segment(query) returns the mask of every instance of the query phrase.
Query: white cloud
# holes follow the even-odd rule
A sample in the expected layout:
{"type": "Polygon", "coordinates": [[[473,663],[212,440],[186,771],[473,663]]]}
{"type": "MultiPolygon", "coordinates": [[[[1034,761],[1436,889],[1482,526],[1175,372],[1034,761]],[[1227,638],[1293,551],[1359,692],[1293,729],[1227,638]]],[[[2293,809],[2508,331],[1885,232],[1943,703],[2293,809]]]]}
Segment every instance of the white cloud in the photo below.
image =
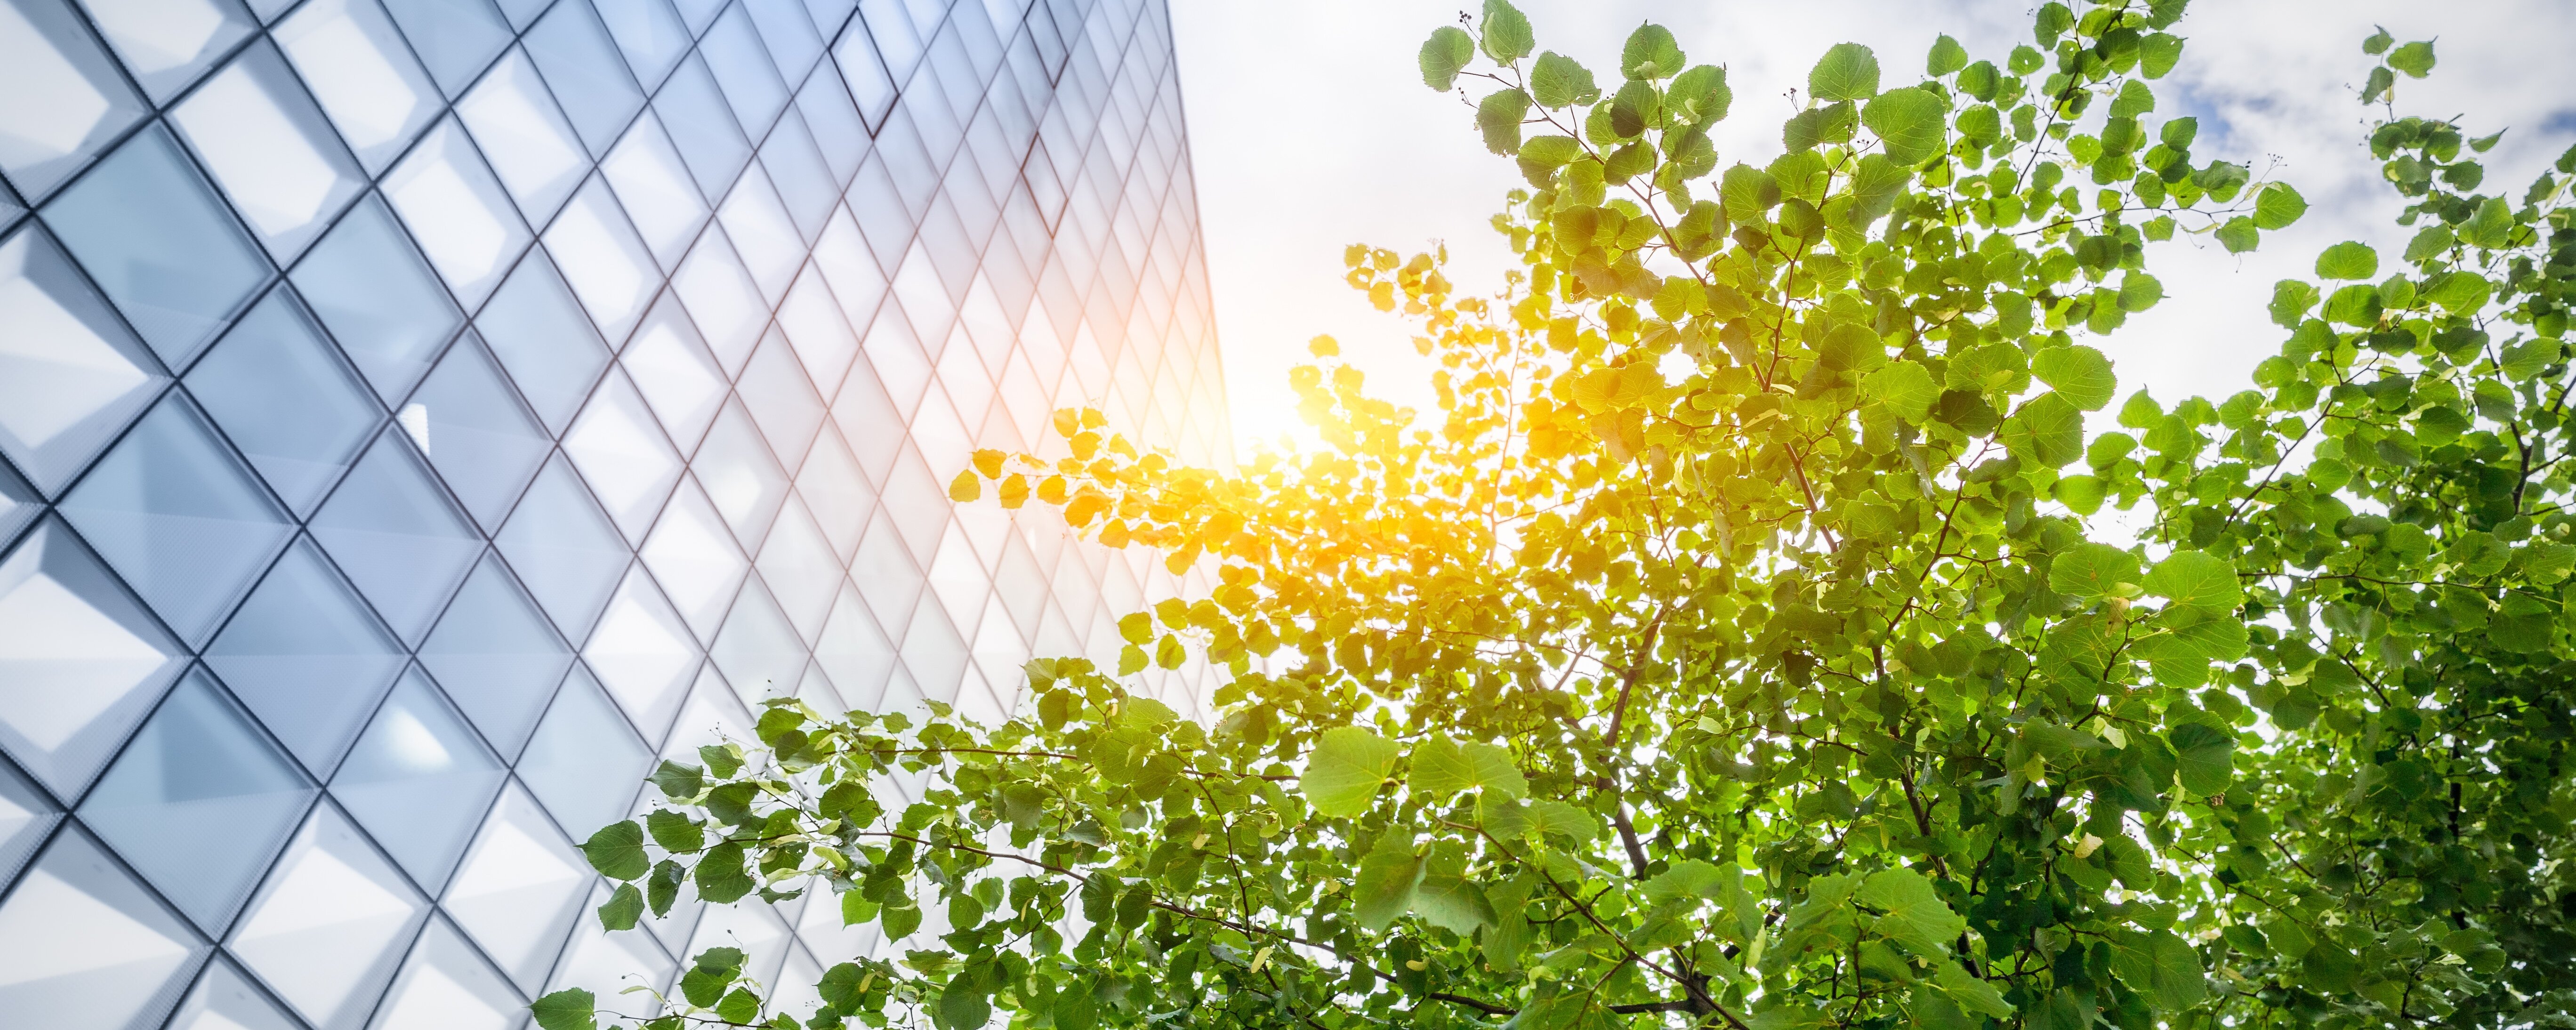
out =
{"type": "MultiPolygon", "coordinates": [[[[1382,394],[1424,405],[1430,396],[1401,320],[1376,312],[1340,281],[1342,247],[1363,240],[1409,252],[1445,240],[1462,289],[1487,289],[1510,258],[1487,222],[1519,178],[1510,161],[1484,152],[1463,102],[1422,87],[1414,53],[1428,30],[1461,14],[1457,6],[1381,0],[1306,0],[1292,7],[1183,0],[1172,7],[1219,328],[1238,439],[1265,441],[1299,426],[1285,376],[1315,333],[1336,335],[1382,394]]],[[[2242,259],[2188,240],[2158,246],[2149,259],[2169,298],[2111,338],[2125,385],[2145,385],[2161,398],[2234,392],[2281,336],[2262,311],[2275,279],[2307,273],[2315,250],[2338,239],[2363,239],[2393,253],[2406,236],[2391,220],[2400,206],[2361,144],[2367,114],[2353,98],[2366,65],[2357,43],[2380,23],[2402,40],[2439,35],[2440,66],[2429,81],[2400,85],[2401,112],[2464,117],[2474,133],[2513,127],[2489,159],[2488,192],[2518,192],[2576,137],[2576,67],[2557,53],[2576,35],[2576,6],[2533,0],[2434,5],[2383,0],[2203,0],[2178,28],[2192,43],[2165,85],[2166,114],[2191,113],[2202,122],[2194,157],[2250,161],[2297,186],[2313,204],[2307,219],[2242,259]]],[[[1524,1],[1543,46],[1609,69],[1627,32],[1649,18],[1672,28],[1694,61],[1728,65],[1736,109],[1718,137],[1722,161],[1766,161],[1778,151],[1778,123],[1794,110],[1787,95],[1827,45],[1848,40],[1872,46],[1894,83],[1916,74],[1935,35],[1948,31],[1977,56],[1999,59],[2027,35],[2029,5],[1948,0],[1811,0],[1796,4],[1524,1]]]]}

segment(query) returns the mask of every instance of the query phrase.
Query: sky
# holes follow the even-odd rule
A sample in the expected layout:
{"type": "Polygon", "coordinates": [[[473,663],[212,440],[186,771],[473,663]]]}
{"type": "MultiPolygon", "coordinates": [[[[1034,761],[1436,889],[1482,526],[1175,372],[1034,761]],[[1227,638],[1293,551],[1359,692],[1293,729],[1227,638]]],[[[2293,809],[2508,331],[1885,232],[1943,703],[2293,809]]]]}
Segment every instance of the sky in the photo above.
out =
{"type": "MultiPolygon", "coordinates": [[[[1175,0],[1171,6],[1217,320],[1238,447],[1265,443],[1300,430],[1286,376],[1315,334],[1333,335],[1379,396],[1427,407],[1429,363],[1413,356],[1407,325],[1342,284],[1344,246],[1362,241],[1407,253],[1445,242],[1461,291],[1491,291],[1511,256],[1488,222],[1520,179],[1511,161],[1484,151],[1464,101],[1421,84],[1414,55],[1429,31],[1481,6],[1404,0],[1299,0],[1292,4],[1175,0]]],[[[2147,266],[2165,284],[2167,299],[2103,342],[2127,390],[2143,386],[2165,403],[2193,394],[2222,397],[2247,387],[2253,365],[2275,352],[2282,335],[2263,311],[2277,279],[2311,275],[2316,251],[2345,238],[2373,243],[2392,260],[2410,233],[2392,222],[2401,205],[2363,146],[2369,113],[2355,98],[2369,62],[2357,45],[2380,24],[2401,40],[2435,38],[2439,65],[2430,79],[2400,84],[2399,112],[2461,118],[2474,136],[2505,128],[2482,189],[2514,196],[2576,139],[2576,65],[2563,55],[2576,34],[2576,5],[2553,0],[2200,0],[2175,30],[2190,41],[2178,66],[2160,83],[2161,116],[2192,114],[2201,123],[2194,158],[2251,162],[2255,176],[2292,183],[2312,204],[2305,219],[2242,257],[2190,236],[2151,246],[2147,266]]],[[[1671,28],[1693,62],[1727,66],[1735,107],[1716,137],[1722,163],[1765,164],[1779,152],[1778,124],[1795,111],[1788,96],[1826,47],[1849,40],[1874,48],[1892,86],[1913,79],[1936,35],[1950,33],[1976,57],[1997,61],[2028,36],[2028,0],[1803,0],[1799,2],[1523,0],[1541,48],[1563,52],[1613,80],[1620,43],[1644,20],[1671,28]]]]}

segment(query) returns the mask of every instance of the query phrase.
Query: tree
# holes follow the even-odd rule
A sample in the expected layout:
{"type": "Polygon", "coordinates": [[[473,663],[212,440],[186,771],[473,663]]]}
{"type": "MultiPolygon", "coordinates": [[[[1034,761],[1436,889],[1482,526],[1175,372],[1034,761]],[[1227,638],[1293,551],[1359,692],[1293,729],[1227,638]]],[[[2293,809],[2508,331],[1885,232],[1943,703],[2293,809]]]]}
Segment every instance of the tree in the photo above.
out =
{"type": "MultiPolygon", "coordinates": [[[[805,892],[908,943],[900,961],[837,956],[814,1013],[774,1013],[733,948],[696,955],[655,1029],[702,1025],[1211,1025],[2088,1027],[2423,1023],[2497,1027],[2576,1023],[2571,683],[2567,306],[2576,270],[2567,156],[2520,197],[2478,195],[2484,139],[2454,121],[2396,115],[2396,84],[2432,70],[2432,45],[2371,38],[2372,146],[2419,232],[2390,266],[2358,242],[2325,249],[2314,282],[2283,281],[2269,311],[2285,340],[2248,390],[2221,401],[2126,399],[2115,431],[2085,432],[2116,396],[2110,363],[2086,343],[2161,299],[2142,244],[2187,232],[2239,253],[2302,215],[2300,194],[2226,162],[2192,163],[2193,120],[2155,117],[2181,0],[2039,7],[2031,43],[1985,61],[1943,36],[1918,83],[1883,89],[1878,56],[1849,43],[1824,54],[1774,161],[1720,166],[1707,132],[1731,107],[1726,75],[1646,24],[1601,73],[1537,46],[1521,13],[1488,0],[1480,24],[1434,31],[1420,57],[1432,89],[1477,81],[1476,126],[1531,182],[1494,221],[1523,263],[1493,296],[1460,295],[1434,256],[1352,247],[1349,282],[1418,326],[1441,402],[1425,419],[1370,397],[1327,339],[1293,383],[1327,446],[1222,472],[1181,467],[1106,434],[1097,413],[1059,412],[1052,458],[981,453],[952,493],[1048,506],[1093,539],[1219,570],[1213,595],[1127,616],[1121,667],[1035,660],[1020,718],[996,727],[769,703],[757,736],[655,773],[665,809],[600,831],[585,851],[620,887],[599,916],[621,928],[693,891],[717,904],[805,892]],[[1124,689],[1121,678],[1195,649],[1231,671],[1207,726],[1124,689]],[[2141,513],[2139,540],[2094,524],[2104,506],[2141,513]],[[898,773],[923,779],[921,801],[903,805],[883,785],[898,773]]],[[[548,1030],[591,1025],[593,998],[567,990],[537,1004],[548,1030]]]]}

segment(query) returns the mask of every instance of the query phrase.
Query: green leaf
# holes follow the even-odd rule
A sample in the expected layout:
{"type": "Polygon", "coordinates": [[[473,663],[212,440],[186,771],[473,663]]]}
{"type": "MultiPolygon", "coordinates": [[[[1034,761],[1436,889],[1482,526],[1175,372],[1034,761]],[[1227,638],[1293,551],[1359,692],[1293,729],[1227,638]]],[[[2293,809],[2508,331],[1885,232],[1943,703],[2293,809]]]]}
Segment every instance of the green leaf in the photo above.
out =
{"type": "Polygon", "coordinates": [[[1583,155],[1582,144],[1571,137],[1559,135],[1542,135],[1529,138],[1521,146],[1518,156],[1524,162],[1543,168],[1560,168],[1583,155]]]}
{"type": "Polygon", "coordinates": [[[587,989],[573,988],[550,993],[536,1000],[530,1007],[536,1023],[544,1030],[597,1030],[596,997],[587,989]]]}
{"type": "Polygon", "coordinates": [[[1475,50],[1474,40],[1464,30],[1454,26],[1444,26],[1434,30],[1419,50],[1418,62],[1423,80],[1428,87],[1443,92],[1450,90],[1461,70],[1472,61],[1475,50]]]}
{"type": "Polygon", "coordinates": [[[827,969],[817,984],[817,993],[826,1004],[845,1012],[855,1012],[863,997],[860,986],[866,979],[866,972],[855,963],[844,961],[827,969]]]}
{"type": "Polygon", "coordinates": [[[1525,813],[1532,833],[1560,835],[1577,843],[1585,843],[1598,838],[1603,832],[1601,821],[1588,811],[1560,800],[1544,799],[1531,802],[1525,813]]]}
{"type": "Polygon", "coordinates": [[[2436,64],[2433,41],[2415,41],[2398,46],[2387,57],[2389,66],[2413,78],[2423,79],[2432,71],[2436,64]]]}
{"type": "Polygon", "coordinates": [[[1480,102],[1477,109],[1476,122],[1490,152],[1502,155],[1516,155],[1520,147],[1521,127],[1531,103],[1530,95],[1518,89],[1506,88],[1489,95],[1480,102]]]}
{"type": "Polygon", "coordinates": [[[742,763],[742,754],[739,748],[732,744],[702,746],[697,750],[702,761],[706,763],[706,770],[718,779],[728,779],[741,769],[742,763]]]}
{"type": "Polygon", "coordinates": [[[697,852],[705,845],[704,824],[677,812],[657,809],[646,816],[646,825],[655,843],[667,851],[684,854],[697,852]]]}
{"type": "Polygon", "coordinates": [[[2318,304],[2320,298],[2318,290],[2314,285],[2298,280],[2285,279],[2276,282],[2273,298],[2268,309],[2274,323],[2285,328],[2296,329],[2308,312],[2318,304]]]}
{"type": "Polygon", "coordinates": [[[1532,29],[1526,17],[1507,0],[1485,0],[1480,28],[1482,50],[1497,63],[1509,64],[1530,53],[1534,46],[1532,29]]]}
{"type": "Polygon", "coordinates": [[[1431,924],[1465,936],[1472,936],[1477,930],[1495,925],[1496,915],[1484,890],[1465,876],[1467,861],[1462,847],[1452,840],[1434,844],[1431,855],[1426,858],[1409,909],[1431,924]]]}
{"type": "Polygon", "coordinates": [[[674,800],[685,801],[696,797],[703,788],[703,773],[698,767],[682,765],[666,760],[661,763],[650,779],[666,796],[674,800]]]}
{"type": "Polygon", "coordinates": [[[1956,962],[1939,962],[1932,981],[1940,992],[1968,1012],[2000,1019],[2008,1019],[2016,1011],[1992,984],[1969,973],[1956,962]]]}
{"type": "Polygon", "coordinates": [[[1051,1009],[1056,1030],[1097,1030],[1099,992],[1086,984],[1077,983],[1058,994],[1051,1009]]]}
{"type": "Polygon", "coordinates": [[[1590,101],[1598,96],[1599,90],[1590,71],[1576,61],[1553,52],[1543,52],[1538,57],[1529,76],[1529,89],[1538,105],[1550,109],[1559,109],[1590,101]]]}
{"type": "Polygon", "coordinates": [[[716,904],[728,904],[750,893],[758,885],[746,869],[744,849],[740,843],[724,842],[710,848],[699,860],[693,874],[693,880],[701,897],[716,904]]]}
{"type": "Polygon", "coordinates": [[[1731,106],[1732,93],[1723,67],[1700,65],[1685,70],[1668,85],[1666,101],[1676,118],[1695,125],[1706,125],[1725,118],[1731,106]]]}
{"type": "Polygon", "coordinates": [[[1411,908],[1425,871],[1424,862],[1403,834],[1391,833],[1381,839],[1376,848],[1362,858],[1352,890],[1353,914],[1362,926],[1371,930],[1382,930],[1411,908]]]}
{"type": "Polygon", "coordinates": [[[2083,416],[2081,410],[2053,390],[2025,401],[2004,423],[1996,436],[2010,453],[2040,467],[2055,469],[2077,460],[2083,453],[2083,416]]]}
{"type": "Polygon", "coordinates": [[[2307,202],[2294,188],[2285,183],[2274,183],[2267,186],[2257,194],[2254,220],[2258,228],[2265,230],[2279,230],[2294,224],[2308,209],[2307,202]]]}
{"type": "Polygon", "coordinates": [[[1843,43],[1830,47],[1810,72],[1809,93],[1817,100],[1826,102],[1866,100],[1877,94],[1880,80],[1879,66],[1871,49],[1856,43],[1843,43]]]}
{"type": "Polygon", "coordinates": [[[2166,736],[2177,759],[2177,774],[2183,791],[2189,795],[2207,797],[2224,793],[2232,782],[2232,760],[2235,743],[2234,734],[2200,722],[2184,722],[2173,727],[2166,736]]]}
{"type": "Polygon", "coordinates": [[[1623,75],[1630,79],[1661,79],[1673,77],[1682,71],[1685,65],[1685,58],[1672,33],[1662,27],[1649,22],[1640,25],[1628,38],[1623,48],[1621,66],[1623,75]]]}
{"type": "Polygon", "coordinates": [[[2140,65],[2143,76],[2151,80],[2163,77],[2177,64],[2185,43],[2181,38],[2165,33],[2151,33],[2142,39],[2140,47],[2140,65]]]}
{"type": "MultiPolygon", "coordinates": [[[[2067,403],[2083,411],[2098,410],[2107,405],[2117,385],[2108,359],[2099,351],[2088,346],[2074,345],[2043,350],[2031,359],[2031,373],[2049,386],[2067,403]]],[[[2132,279],[2140,273],[2131,273],[2132,279]]]]}
{"type": "Polygon", "coordinates": [[[2332,280],[2364,280],[2372,278],[2378,269],[2378,257],[2373,249],[2359,242],[2349,241],[2330,246],[2320,253],[2316,263],[2316,274],[2322,278],[2332,280]]]}
{"type": "Polygon", "coordinates": [[[2178,551],[2157,564],[2141,584],[2149,594],[2168,599],[2168,609],[2186,611],[2204,617],[2232,616],[2243,603],[2243,594],[2233,562],[2199,551],[2178,551]]]}
{"type": "Polygon", "coordinates": [[[2110,744],[2092,734],[2035,718],[2022,727],[2022,740],[2032,751],[2052,759],[2059,759],[2079,753],[2110,750],[2110,744]]]}
{"type": "Polygon", "coordinates": [[[1930,90],[1918,86],[1888,91],[1869,100],[1862,110],[1861,121],[1881,139],[1889,159],[1900,165],[1911,166],[1921,164],[1942,152],[1947,108],[1943,100],[1930,90]]]}
{"type": "Polygon", "coordinates": [[[645,903],[642,893],[630,882],[618,886],[609,900],[598,907],[597,912],[604,928],[614,931],[633,929],[644,911],[645,903]]]}
{"type": "Polygon", "coordinates": [[[982,977],[961,971],[942,991],[932,1011],[934,1024],[945,1030],[983,1030],[992,1017],[992,1006],[983,986],[982,977]]]}
{"type": "Polygon", "coordinates": [[[1949,954],[1952,944],[1967,930],[1967,922],[1942,901],[1929,879],[1911,868],[1890,868],[1870,874],[1854,896],[1858,903],[1885,912],[1872,927],[1873,932],[1899,942],[1920,957],[1937,960],[1949,954]]]}
{"type": "Polygon", "coordinates": [[[1443,737],[1435,737],[1416,747],[1412,755],[1413,766],[1406,786],[1418,799],[1445,801],[1469,789],[1483,788],[1516,799],[1527,796],[1527,783],[1507,749],[1487,743],[1472,742],[1461,745],[1443,737]]]}
{"type": "Polygon", "coordinates": [[[1307,769],[1299,781],[1300,790],[1314,809],[1327,817],[1346,818],[1358,815],[1370,808],[1380,787],[1385,783],[1402,749],[1369,730],[1356,727],[1339,727],[1325,731],[1308,759],[1307,769]]]}
{"type": "Polygon", "coordinates": [[[2256,222],[2250,217],[2238,216],[2228,220],[2215,230],[2214,237],[2229,253],[2239,254],[2255,250],[2259,242],[2259,230],[2256,222]]]}
{"type": "Polygon", "coordinates": [[[1926,74],[1934,78],[1946,76],[1967,66],[1969,57],[1963,46],[1950,35],[1943,34],[1937,37],[1927,56],[1926,74]]]}
{"type": "Polygon", "coordinates": [[[2124,275],[2118,293],[2118,303],[2121,311],[2131,313],[2143,312],[2158,303],[2164,296],[2160,281],[2146,272],[2133,270],[2124,275]]]}
{"type": "Polygon", "coordinates": [[[879,918],[882,929],[882,938],[888,940],[900,940],[910,937],[920,926],[923,920],[923,912],[918,908],[907,905],[899,907],[888,907],[883,909],[879,918]]]}
{"type": "Polygon", "coordinates": [[[1720,897],[1730,873],[1711,863],[1696,859],[1686,859],[1672,864],[1666,871],[1649,880],[1645,887],[1648,898],[1658,903],[1684,899],[1715,899],[1720,897]]]}
{"type": "Polygon", "coordinates": [[[1914,361],[1901,359],[1886,364],[1864,376],[1861,381],[1863,394],[1884,406],[1908,424],[1921,424],[1926,418],[1943,391],[1925,367],[1914,361]]]}
{"type": "Polygon", "coordinates": [[[643,848],[645,833],[643,827],[632,821],[611,824],[596,831],[581,847],[592,866],[603,875],[615,880],[630,881],[645,875],[652,865],[643,848]]]}
{"type": "Polygon", "coordinates": [[[2136,591],[2142,567],[2138,558],[2128,551],[2105,544],[2086,542],[2056,556],[2051,563],[2049,584],[2051,590],[2085,599],[2118,596],[2128,596],[2136,591]]]}

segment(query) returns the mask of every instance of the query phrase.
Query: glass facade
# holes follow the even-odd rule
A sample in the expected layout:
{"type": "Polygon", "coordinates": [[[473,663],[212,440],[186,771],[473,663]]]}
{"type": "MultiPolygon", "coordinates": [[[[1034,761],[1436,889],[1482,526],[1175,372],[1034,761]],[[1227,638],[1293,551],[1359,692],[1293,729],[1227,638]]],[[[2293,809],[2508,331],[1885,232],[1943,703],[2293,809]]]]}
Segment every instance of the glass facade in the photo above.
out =
{"type": "MultiPolygon", "coordinates": [[[[793,694],[824,708],[903,709],[934,698],[987,718],[1011,711],[1030,654],[1115,654],[1115,615],[1204,586],[1144,558],[1073,543],[1049,514],[950,504],[945,486],[978,448],[1045,448],[1053,408],[1097,405],[1118,429],[1198,464],[1228,461],[1227,430],[1166,8],[1157,0],[0,0],[0,1014],[9,1026],[208,1029],[516,1028],[536,995],[575,984],[640,1013],[694,949],[731,942],[793,996],[838,957],[872,947],[817,904],[700,909],[612,935],[581,916],[605,895],[575,843],[644,803],[641,779],[658,760],[744,730],[760,700],[793,694]]],[[[1206,673],[1193,665],[1154,685],[1190,712],[1206,673]]]]}

